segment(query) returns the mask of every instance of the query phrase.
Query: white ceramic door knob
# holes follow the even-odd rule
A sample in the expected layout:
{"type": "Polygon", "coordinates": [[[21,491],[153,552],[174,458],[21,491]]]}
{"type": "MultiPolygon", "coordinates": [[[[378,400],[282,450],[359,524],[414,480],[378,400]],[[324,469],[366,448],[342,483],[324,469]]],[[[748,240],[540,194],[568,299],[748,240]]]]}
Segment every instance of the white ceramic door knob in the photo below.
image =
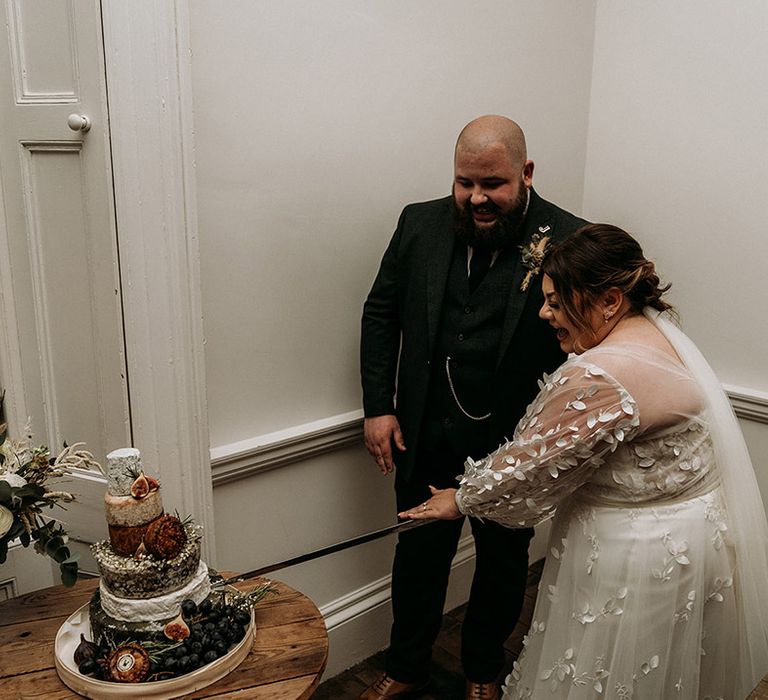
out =
{"type": "Polygon", "coordinates": [[[77,114],[70,114],[67,119],[67,123],[70,129],[77,131],[87,132],[91,127],[91,121],[88,116],[77,114]]]}

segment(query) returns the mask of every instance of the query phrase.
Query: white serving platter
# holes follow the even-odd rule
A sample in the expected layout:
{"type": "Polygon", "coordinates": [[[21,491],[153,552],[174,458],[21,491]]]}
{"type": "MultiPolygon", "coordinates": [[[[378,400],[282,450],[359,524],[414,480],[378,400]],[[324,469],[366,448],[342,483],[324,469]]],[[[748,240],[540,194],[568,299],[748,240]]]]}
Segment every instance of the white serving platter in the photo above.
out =
{"type": "Polygon", "coordinates": [[[244,637],[224,656],[189,673],[175,678],[159,681],[135,683],[122,683],[99,680],[80,674],[74,660],[74,652],[80,641],[80,633],[84,634],[86,639],[90,639],[91,633],[88,608],[86,604],[73,613],[62,625],[57,632],[54,649],[56,670],[63,683],[76,693],[94,700],[110,700],[114,698],[138,698],[150,700],[166,700],[179,697],[199,690],[224,677],[236,668],[247,656],[251,648],[255,631],[255,623],[253,609],[251,613],[251,622],[244,637]]]}

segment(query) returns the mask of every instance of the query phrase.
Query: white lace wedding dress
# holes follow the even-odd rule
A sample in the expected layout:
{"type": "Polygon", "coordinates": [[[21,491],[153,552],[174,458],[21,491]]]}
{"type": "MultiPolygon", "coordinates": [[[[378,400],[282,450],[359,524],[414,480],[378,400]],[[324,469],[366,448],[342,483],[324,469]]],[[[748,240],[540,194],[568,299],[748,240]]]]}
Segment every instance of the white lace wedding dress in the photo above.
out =
{"type": "Polygon", "coordinates": [[[653,700],[712,698],[742,700],[768,668],[765,632],[752,649],[744,628],[744,607],[738,584],[743,556],[730,536],[732,514],[726,508],[719,472],[729,466],[716,464],[707,401],[700,382],[675,358],[664,351],[637,345],[602,345],[570,360],[541,383],[541,392],[515,430],[514,438],[480,463],[469,461],[456,498],[463,513],[492,519],[513,527],[537,524],[556,510],[534,615],[522,655],[506,681],[504,698],[629,698],[653,700]]]}

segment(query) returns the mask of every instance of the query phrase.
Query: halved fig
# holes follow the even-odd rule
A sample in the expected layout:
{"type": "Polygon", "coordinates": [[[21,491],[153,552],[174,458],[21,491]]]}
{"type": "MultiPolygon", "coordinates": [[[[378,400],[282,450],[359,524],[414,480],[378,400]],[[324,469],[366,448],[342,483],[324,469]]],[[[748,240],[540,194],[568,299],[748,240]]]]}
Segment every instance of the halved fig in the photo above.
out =
{"type": "Polygon", "coordinates": [[[150,491],[150,486],[147,477],[141,472],[138,477],[135,479],[130,488],[131,495],[136,499],[140,499],[146,497],[150,491]]]}
{"type": "Polygon", "coordinates": [[[190,636],[190,629],[180,613],[177,617],[165,625],[163,632],[167,638],[173,641],[182,641],[190,636]]]}

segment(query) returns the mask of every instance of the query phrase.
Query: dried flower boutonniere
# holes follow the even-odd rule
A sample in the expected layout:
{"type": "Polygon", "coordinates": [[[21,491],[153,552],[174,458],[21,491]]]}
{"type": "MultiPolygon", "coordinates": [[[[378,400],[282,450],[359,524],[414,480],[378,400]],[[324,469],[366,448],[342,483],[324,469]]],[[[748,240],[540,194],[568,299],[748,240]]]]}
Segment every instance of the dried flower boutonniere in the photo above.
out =
{"type": "Polygon", "coordinates": [[[543,262],[548,244],[550,240],[550,236],[542,236],[538,233],[534,233],[528,246],[518,246],[522,252],[521,262],[528,270],[520,286],[521,291],[526,291],[533,276],[539,274],[542,262],[543,262]]]}

